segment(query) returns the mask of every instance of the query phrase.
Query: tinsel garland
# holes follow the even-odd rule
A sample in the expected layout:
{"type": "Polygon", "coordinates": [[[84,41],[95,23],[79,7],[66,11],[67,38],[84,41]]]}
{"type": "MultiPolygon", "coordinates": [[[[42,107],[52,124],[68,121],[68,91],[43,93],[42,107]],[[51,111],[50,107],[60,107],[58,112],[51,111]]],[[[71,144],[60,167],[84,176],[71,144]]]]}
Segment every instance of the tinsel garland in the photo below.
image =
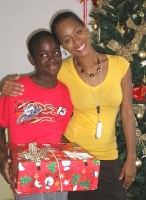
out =
{"type": "Polygon", "coordinates": [[[138,52],[140,43],[141,43],[143,36],[146,35],[146,25],[145,21],[142,20],[142,22],[140,26],[135,25],[132,19],[129,16],[129,18],[126,22],[128,28],[133,29],[136,31],[135,35],[131,42],[127,45],[123,46],[118,43],[118,42],[112,39],[107,45],[107,47],[111,49],[113,51],[117,53],[115,54],[121,55],[127,59],[129,61],[133,61],[133,59],[132,54],[136,54],[138,52]]]}

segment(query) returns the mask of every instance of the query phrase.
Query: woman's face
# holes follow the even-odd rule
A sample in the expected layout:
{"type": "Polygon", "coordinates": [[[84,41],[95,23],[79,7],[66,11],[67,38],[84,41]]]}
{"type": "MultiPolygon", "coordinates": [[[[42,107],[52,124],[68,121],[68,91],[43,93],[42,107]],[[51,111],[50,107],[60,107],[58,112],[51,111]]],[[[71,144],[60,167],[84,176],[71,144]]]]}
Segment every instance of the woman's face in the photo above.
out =
{"type": "Polygon", "coordinates": [[[58,36],[58,38],[61,43],[63,48],[65,49],[71,54],[75,56],[80,57],[85,56],[91,49],[91,44],[90,39],[88,35],[88,29],[80,23],[73,18],[69,18],[62,21],[58,24],[56,28],[56,32],[58,36]]]}

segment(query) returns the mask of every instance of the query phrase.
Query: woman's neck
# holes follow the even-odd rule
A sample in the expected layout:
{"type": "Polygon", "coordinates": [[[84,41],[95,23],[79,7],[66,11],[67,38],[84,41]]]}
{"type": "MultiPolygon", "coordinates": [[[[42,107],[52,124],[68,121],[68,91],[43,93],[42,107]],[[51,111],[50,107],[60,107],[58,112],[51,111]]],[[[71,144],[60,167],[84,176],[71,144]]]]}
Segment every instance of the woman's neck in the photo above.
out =
{"type": "Polygon", "coordinates": [[[75,57],[75,58],[79,64],[81,68],[82,68],[87,71],[89,71],[95,68],[96,65],[98,65],[98,61],[99,57],[98,53],[94,51],[91,52],[82,57],[75,57]]]}

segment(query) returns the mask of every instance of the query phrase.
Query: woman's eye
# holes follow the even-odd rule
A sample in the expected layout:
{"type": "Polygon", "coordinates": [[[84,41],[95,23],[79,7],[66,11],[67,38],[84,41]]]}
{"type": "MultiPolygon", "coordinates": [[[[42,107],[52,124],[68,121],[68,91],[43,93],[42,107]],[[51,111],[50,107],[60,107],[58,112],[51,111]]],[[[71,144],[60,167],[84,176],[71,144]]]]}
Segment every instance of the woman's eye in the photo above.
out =
{"type": "Polygon", "coordinates": [[[70,43],[71,39],[69,38],[65,40],[64,43],[66,44],[70,43]]]}
{"type": "Polygon", "coordinates": [[[76,31],[76,35],[81,35],[83,33],[83,29],[79,29],[76,31]]]}

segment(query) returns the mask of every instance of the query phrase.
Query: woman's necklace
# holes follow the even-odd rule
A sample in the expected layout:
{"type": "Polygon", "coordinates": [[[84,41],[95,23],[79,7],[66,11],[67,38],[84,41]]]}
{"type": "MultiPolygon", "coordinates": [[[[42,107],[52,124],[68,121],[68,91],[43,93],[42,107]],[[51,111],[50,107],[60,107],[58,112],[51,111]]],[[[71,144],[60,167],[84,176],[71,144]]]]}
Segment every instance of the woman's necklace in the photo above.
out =
{"type": "Polygon", "coordinates": [[[75,61],[79,70],[81,73],[81,74],[86,76],[93,77],[100,72],[101,68],[101,63],[99,57],[98,60],[98,67],[96,69],[95,73],[88,73],[83,69],[80,67],[78,63],[79,63],[77,59],[75,57],[75,61]]]}
{"type": "MultiPolygon", "coordinates": [[[[100,90],[99,97],[99,101],[96,107],[96,109],[98,117],[96,128],[95,136],[97,140],[98,139],[101,138],[102,130],[102,122],[100,120],[100,109],[101,105],[102,89],[101,85],[102,81],[102,64],[99,58],[98,57],[99,62],[100,70],[99,68],[100,76],[100,90]]],[[[75,57],[74,60],[76,64],[77,67],[81,73],[81,74],[88,86],[91,94],[92,95],[95,102],[96,104],[96,101],[95,94],[94,94],[90,85],[88,81],[85,76],[85,72],[84,74],[80,69],[82,68],[79,65],[79,63],[77,59],[75,57]]],[[[89,73],[88,76],[90,76],[91,77],[89,73]]]]}

